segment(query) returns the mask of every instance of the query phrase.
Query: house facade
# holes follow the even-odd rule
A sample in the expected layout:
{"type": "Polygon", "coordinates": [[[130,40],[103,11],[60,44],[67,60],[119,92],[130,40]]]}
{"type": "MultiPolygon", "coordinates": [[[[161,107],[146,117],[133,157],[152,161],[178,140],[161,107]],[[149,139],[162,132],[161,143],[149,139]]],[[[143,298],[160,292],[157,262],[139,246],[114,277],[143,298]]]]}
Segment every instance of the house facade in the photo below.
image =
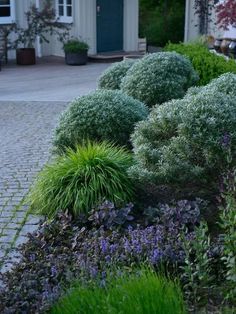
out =
{"type": "MultiPolygon", "coordinates": [[[[199,17],[196,13],[195,15],[195,10],[194,6],[195,0],[186,0],[185,17],[185,41],[191,41],[199,37],[200,35],[200,21],[199,17]]],[[[236,38],[236,29],[233,27],[229,27],[228,31],[224,31],[218,27],[217,28],[216,22],[215,24],[216,20],[214,9],[211,17],[209,20],[207,27],[206,27],[208,36],[209,35],[211,35],[216,38],[236,38]]],[[[218,3],[225,1],[223,0],[215,0],[215,5],[216,7],[218,3]]]]}
{"type": "MultiPolygon", "coordinates": [[[[53,5],[61,23],[67,23],[71,24],[71,36],[79,38],[86,41],[89,45],[89,54],[95,54],[103,52],[120,51],[137,51],[138,47],[139,4],[139,0],[52,0],[53,5]]],[[[0,0],[0,27],[5,24],[16,23],[21,26],[26,26],[25,12],[30,8],[31,4],[35,4],[38,9],[42,7],[44,0],[0,0]]],[[[63,56],[62,44],[58,41],[56,37],[52,36],[49,44],[36,42],[36,52],[39,57],[48,55],[63,56]]],[[[10,58],[14,54],[10,52],[10,58]]]]}

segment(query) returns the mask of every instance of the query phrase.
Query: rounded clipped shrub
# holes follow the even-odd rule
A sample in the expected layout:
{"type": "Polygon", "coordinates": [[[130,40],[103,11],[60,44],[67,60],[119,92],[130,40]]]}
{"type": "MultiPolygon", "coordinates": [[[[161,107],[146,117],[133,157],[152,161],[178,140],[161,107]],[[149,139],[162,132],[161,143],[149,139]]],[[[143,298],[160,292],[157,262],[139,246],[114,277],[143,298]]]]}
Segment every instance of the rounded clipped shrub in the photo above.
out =
{"type": "Polygon", "coordinates": [[[217,78],[212,80],[209,84],[203,87],[193,87],[188,90],[187,95],[187,96],[191,95],[195,95],[199,93],[203,93],[207,91],[218,92],[226,94],[232,97],[236,97],[236,74],[232,73],[226,73],[221,75],[217,78]]]}
{"type": "Polygon", "coordinates": [[[97,141],[107,140],[122,145],[129,145],[130,135],[132,133],[135,123],[146,118],[148,114],[148,110],[144,104],[122,93],[121,91],[98,90],[88,95],[80,98],[73,101],[69,108],[62,116],[59,125],[56,129],[54,139],[54,145],[58,153],[65,151],[67,147],[74,148],[86,139],[97,141]]]}
{"type": "Polygon", "coordinates": [[[126,93],[134,98],[144,102],[149,106],[152,106],[156,104],[160,104],[169,100],[183,97],[187,89],[196,83],[198,79],[198,76],[189,60],[181,55],[174,52],[162,52],[148,55],[141,60],[135,63],[123,79],[121,85],[121,89],[126,93]]]}
{"type": "Polygon", "coordinates": [[[128,70],[132,67],[135,61],[135,60],[128,59],[121,62],[115,63],[103,72],[101,76],[99,77],[98,82],[98,87],[104,89],[109,89],[113,90],[116,89],[120,89],[120,85],[123,78],[126,74],[128,70]]]}
{"type": "Polygon", "coordinates": [[[87,212],[99,204],[105,199],[118,203],[128,202],[132,199],[133,193],[132,183],[128,177],[126,172],[128,168],[132,163],[132,156],[125,149],[116,147],[113,145],[105,142],[98,144],[89,142],[85,145],[78,146],[75,151],[69,149],[65,155],[59,157],[52,163],[46,166],[39,175],[37,180],[29,195],[29,200],[32,210],[36,212],[50,217],[55,215],[60,210],[67,210],[75,216],[83,212],[87,212]]]}
{"type": "Polygon", "coordinates": [[[206,184],[214,186],[217,184],[219,178],[226,170],[229,165],[229,150],[232,158],[230,166],[235,165],[236,161],[236,98],[229,97],[226,94],[209,91],[205,91],[205,93],[189,96],[181,100],[173,100],[159,107],[154,107],[147,121],[138,124],[132,137],[136,163],[130,170],[131,175],[143,181],[149,181],[159,184],[167,184],[185,187],[189,184],[206,186],[206,184]]]}

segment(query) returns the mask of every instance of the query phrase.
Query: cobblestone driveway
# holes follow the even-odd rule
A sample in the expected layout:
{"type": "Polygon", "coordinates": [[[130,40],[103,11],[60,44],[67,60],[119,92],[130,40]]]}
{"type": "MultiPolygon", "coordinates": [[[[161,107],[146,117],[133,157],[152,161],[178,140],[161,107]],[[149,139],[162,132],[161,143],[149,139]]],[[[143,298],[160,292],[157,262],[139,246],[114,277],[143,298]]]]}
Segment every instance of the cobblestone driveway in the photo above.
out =
{"type": "Polygon", "coordinates": [[[27,206],[22,204],[37,173],[50,158],[50,147],[52,131],[56,124],[60,113],[66,108],[67,103],[63,102],[0,102],[0,270],[10,268],[10,263],[3,263],[13,255],[16,260],[16,254],[13,249],[26,240],[25,235],[29,232],[33,231],[37,228],[38,218],[27,215],[27,206]]]}

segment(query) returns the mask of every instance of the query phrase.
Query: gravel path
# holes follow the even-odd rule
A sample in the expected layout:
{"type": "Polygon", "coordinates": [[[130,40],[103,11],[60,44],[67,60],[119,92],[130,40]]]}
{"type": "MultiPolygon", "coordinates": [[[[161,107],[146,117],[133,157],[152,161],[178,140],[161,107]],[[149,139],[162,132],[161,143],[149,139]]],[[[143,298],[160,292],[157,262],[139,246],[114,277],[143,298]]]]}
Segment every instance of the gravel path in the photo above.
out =
{"type": "Polygon", "coordinates": [[[36,174],[41,170],[43,166],[50,158],[50,152],[52,132],[58,120],[59,115],[67,106],[67,102],[6,102],[0,101],[0,272],[5,271],[11,267],[11,263],[15,261],[19,257],[15,249],[19,244],[23,243],[27,240],[26,234],[35,230],[40,219],[27,214],[28,207],[24,203],[24,199],[27,194],[36,174]]]}

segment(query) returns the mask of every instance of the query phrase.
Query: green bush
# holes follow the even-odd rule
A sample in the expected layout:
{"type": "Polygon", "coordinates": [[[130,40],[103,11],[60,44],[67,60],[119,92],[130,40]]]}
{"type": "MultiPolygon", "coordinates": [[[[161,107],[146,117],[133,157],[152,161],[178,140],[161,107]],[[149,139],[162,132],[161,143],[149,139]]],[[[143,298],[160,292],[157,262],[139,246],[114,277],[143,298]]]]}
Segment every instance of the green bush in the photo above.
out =
{"type": "Polygon", "coordinates": [[[133,97],[142,101],[151,107],[156,104],[160,104],[171,99],[179,98],[183,97],[187,89],[196,83],[198,78],[189,60],[176,53],[162,52],[148,55],[141,60],[135,63],[132,68],[128,71],[126,76],[122,79],[121,88],[124,92],[133,97]]]}
{"type": "Polygon", "coordinates": [[[184,306],[182,293],[178,285],[163,277],[157,276],[153,271],[141,271],[136,274],[124,275],[119,278],[110,278],[104,288],[97,284],[90,284],[89,286],[85,286],[78,282],[74,287],[66,296],[62,297],[58,303],[52,309],[52,314],[75,314],[79,313],[88,314],[116,314],[118,313],[129,314],[133,313],[138,314],[152,314],[156,313],[161,314],[171,314],[175,313],[182,314],[186,313],[184,306]]]}
{"type": "Polygon", "coordinates": [[[166,45],[169,41],[179,43],[177,42],[183,41],[184,35],[185,6],[185,0],[169,0],[167,6],[165,1],[149,1],[140,0],[140,28],[141,36],[147,38],[148,43],[153,45],[162,47],[166,45]],[[144,4],[145,1],[148,4],[144,4]]]}
{"type": "Polygon", "coordinates": [[[173,100],[159,107],[155,107],[147,120],[138,124],[132,137],[134,148],[135,157],[137,164],[130,169],[131,175],[142,180],[149,180],[157,184],[167,184],[187,187],[189,183],[192,186],[202,185],[208,187],[217,185],[219,177],[226,169],[228,165],[228,158],[226,152],[230,148],[232,156],[232,164],[236,163],[236,98],[229,97],[225,94],[212,91],[206,91],[203,93],[186,97],[181,100],[173,100]]]}
{"type": "Polygon", "coordinates": [[[135,61],[127,59],[121,62],[115,63],[103,72],[101,76],[99,77],[98,82],[98,87],[104,89],[109,89],[113,90],[116,89],[120,89],[120,87],[121,81],[126,74],[128,70],[132,67],[135,61]]]}
{"type": "Polygon", "coordinates": [[[213,79],[218,77],[222,74],[229,72],[236,73],[236,64],[234,60],[227,60],[222,56],[217,55],[209,51],[208,48],[203,45],[199,44],[186,44],[180,43],[182,44],[168,44],[165,49],[168,51],[174,51],[179,53],[189,58],[192,63],[194,68],[198,73],[200,77],[199,85],[205,85],[209,83],[213,79]]]}
{"type": "Polygon", "coordinates": [[[226,186],[224,187],[225,189],[224,194],[221,195],[224,200],[224,204],[221,209],[220,214],[220,225],[222,234],[221,238],[223,245],[223,249],[221,252],[221,259],[225,266],[224,272],[224,276],[227,281],[227,284],[224,288],[224,293],[227,299],[235,302],[236,298],[236,244],[235,246],[236,240],[236,196],[235,192],[236,188],[236,169],[227,174],[224,181],[226,186]]]}
{"type": "Polygon", "coordinates": [[[122,145],[129,145],[130,134],[132,133],[135,123],[146,118],[148,114],[148,110],[144,104],[122,93],[121,91],[98,90],[93,93],[73,101],[68,109],[61,118],[59,125],[56,129],[54,139],[54,145],[58,153],[63,152],[69,147],[74,149],[77,144],[81,144],[86,139],[97,141],[107,140],[122,145]]]}
{"type": "Polygon", "coordinates": [[[77,39],[70,39],[72,40],[68,40],[64,45],[63,48],[66,53],[77,53],[83,51],[85,51],[89,49],[89,45],[87,43],[77,39]]]}
{"type": "Polygon", "coordinates": [[[225,73],[227,74],[223,74],[217,78],[212,80],[208,85],[201,87],[193,87],[188,90],[186,96],[193,95],[195,95],[199,93],[203,93],[207,91],[218,92],[226,94],[232,97],[236,97],[236,74],[230,73],[225,73]]]}
{"type": "Polygon", "coordinates": [[[33,211],[50,217],[54,215],[60,210],[68,210],[75,216],[82,212],[86,212],[99,204],[105,199],[110,200],[115,203],[121,203],[131,201],[133,194],[132,184],[126,173],[127,168],[132,165],[132,158],[130,154],[122,148],[118,148],[111,144],[105,143],[95,144],[89,142],[87,145],[77,147],[76,151],[68,150],[66,154],[57,158],[54,162],[46,166],[39,175],[37,180],[29,195],[29,202],[33,211]]]}

